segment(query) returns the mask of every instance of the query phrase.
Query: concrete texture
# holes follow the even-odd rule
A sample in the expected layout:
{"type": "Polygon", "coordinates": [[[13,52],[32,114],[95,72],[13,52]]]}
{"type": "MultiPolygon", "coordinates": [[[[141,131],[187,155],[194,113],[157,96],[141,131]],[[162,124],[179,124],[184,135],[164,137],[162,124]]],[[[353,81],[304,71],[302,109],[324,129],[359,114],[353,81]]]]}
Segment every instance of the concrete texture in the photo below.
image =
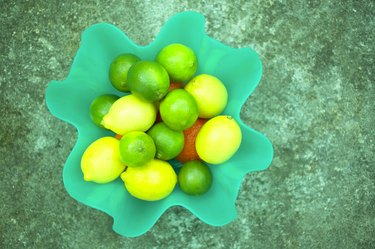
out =
{"type": "Polygon", "coordinates": [[[0,6],[1,31],[0,36],[0,168],[0,248],[254,248],[375,248],[375,130],[375,76],[374,63],[375,6],[373,1],[307,1],[266,0],[234,1],[22,1],[3,0],[0,6]],[[65,79],[80,42],[81,32],[90,25],[103,21],[116,24],[127,33],[129,37],[139,44],[147,44],[152,41],[161,27],[170,16],[185,10],[195,10],[205,14],[207,21],[207,33],[214,38],[233,47],[253,47],[260,55],[264,65],[264,75],[260,85],[246,103],[241,114],[247,124],[267,135],[274,145],[275,155],[273,163],[267,171],[249,174],[244,180],[237,201],[238,219],[223,227],[212,227],[203,223],[184,209],[177,207],[169,209],[149,232],[138,238],[124,238],[111,231],[112,221],[107,215],[78,203],[65,192],[62,181],[62,167],[78,135],[73,127],[52,116],[46,108],[44,96],[47,83],[52,79],[65,79]]]}

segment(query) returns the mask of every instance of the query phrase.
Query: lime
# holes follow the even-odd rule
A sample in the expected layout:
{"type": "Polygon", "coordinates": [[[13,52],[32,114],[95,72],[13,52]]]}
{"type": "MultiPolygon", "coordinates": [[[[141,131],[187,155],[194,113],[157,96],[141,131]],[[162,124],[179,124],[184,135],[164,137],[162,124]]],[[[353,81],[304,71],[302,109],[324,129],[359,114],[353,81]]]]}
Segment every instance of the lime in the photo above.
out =
{"type": "Polygon", "coordinates": [[[120,150],[120,159],[126,166],[133,167],[138,167],[144,165],[155,157],[156,149],[155,144],[153,140],[150,136],[143,132],[139,131],[133,131],[128,133],[127,133],[121,138],[119,146],[120,150]]]}
{"type": "Polygon", "coordinates": [[[168,72],[170,78],[174,81],[186,81],[190,79],[195,73],[197,69],[198,64],[196,55],[192,49],[182,44],[175,43],[169,45],[165,47],[158,53],[156,57],[156,61],[163,65],[168,72]]]}
{"type": "Polygon", "coordinates": [[[217,117],[212,118],[205,123],[200,130],[196,138],[196,149],[199,156],[202,160],[208,163],[215,164],[219,164],[224,162],[228,160],[233,156],[240,146],[242,137],[241,130],[238,124],[234,118],[226,115],[216,116],[217,117]]]}
{"type": "Polygon", "coordinates": [[[228,97],[228,94],[225,86],[219,79],[214,76],[206,74],[200,74],[188,82],[185,87],[185,90],[189,92],[193,96],[197,103],[199,113],[199,117],[204,118],[210,118],[220,114],[226,106],[228,97]]]}
{"type": "Polygon", "coordinates": [[[125,92],[129,90],[127,82],[127,77],[129,68],[136,62],[140,61],[140,58],[133,54],[129,53],[125,53],[119,55],[114,59],[110,65],[109,72],[109,78],[112,84],[117,90],[125,92]]]}
{"type": "Polygon", "coordinates": [[[110,94],[105,94],[97,97],[91,102],[89,110],[89,114],[92,121],[98,126],[102,128],[104,128],[102,124],[101,123],[103,118],[108,112],[113,103],[119,98],[118,96],[110,94]]]}
{"type": "Polygon", "coordinates": [[[168,74],[164,67],[158,63],[153,61],[139,61],[132,66],[129,70],[128,75],[128,85],[131,92],[136,95],[142,97],[146,100],[153,102],[161,99],[167,94],[170,83],[168,74]]]}
{"type": "Polygon", "coordinates": [[[188,92],[183,89],[175,89],[168,93],[166,97],[161,101],[160,106],[160,114],[161,118],[166,125],[172,129],[179,131],[185,130],[190,127],[194,124],[198,117],[198,110],[197,105],[194,99],[188,92]]]}
{"type": "Polygon", "coordinates": [[[120,161],[119,156],[119,141],[112,137],[103,137],[98,139],[89,145],[84,152],[81,159],[81,169],[83,173],[85,181],[90,181],[98,183],[107,183],[112,181],[116,179],[125,169],[125,165],[120,161]]]}
{"type": "Polygon", "coordinates": [[[184,144],[184,133],[181,131],[176,131],[169,128],[164,122],[159,122],[152,127],[147,133],[151,136],[155,143],[156,147],[156,158],[164,160],[169,160],[175,157],[182,151],[184,144]]]}
{"type": "Polygon", "coordinates": [[[150,201],[154,201],[162,199],[168,196],[173,190],[177,182],[177,177],[175,172],[171,165],[166,161],[161,160],[157,159],[154,159],[146,164],[140,167],[128,167],[125,172],[121,173],[121,179],[123,180],[125,187],[131,195],[139,199],[150,201]]]}
{"type": "Polygon", "coordinates": [[[137,130],[140,131],[146,131],[152,126],[156,119],[156,108],[154,104],[150,102],[144,100],[132,94],[130,94],[120,98],[114,102],[110,109],[108,113],[104,116],[101,124],[106,128],[111,130],[117,134],[122,135],[128,132],[137,130]]]}
{"type": "Polygon", "coordinates": [[[182,191],[189,195],[201,195],[207,192],[210,188],[212,184],[212,174],[208,166],[202,162],[196,160],[194,161],[190,161],[185,163],[181,168],[178,175],[178,181],[182,191]]]}

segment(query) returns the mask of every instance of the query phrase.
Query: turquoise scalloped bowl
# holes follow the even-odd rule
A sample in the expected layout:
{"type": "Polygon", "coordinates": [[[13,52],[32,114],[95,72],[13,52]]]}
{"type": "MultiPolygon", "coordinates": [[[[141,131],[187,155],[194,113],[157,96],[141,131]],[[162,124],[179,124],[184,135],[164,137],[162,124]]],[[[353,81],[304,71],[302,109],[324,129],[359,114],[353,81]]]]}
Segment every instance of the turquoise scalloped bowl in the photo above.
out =
{"type": "Polygon", "coordinates": [[[62,81],[51,81],[48,85],[46,92],[46,103],[51,113],[60,119],[73,125],[78,130],[78,138],[76,143],[65,163],[63,171],[63,182],[68,193],[79,202],[102,211],[113,217],[113,230],[119,234],[128,237],[134,237],[146,233],[157,221],[162,214],[169,208],[176,205],[183,206],[200,219],[206,223],[214,226],[222,226],[236,219],[237,214],[235,204],[243,177],[250,172],[264,170],[270,165],[273,157],[273,150],[271,142],[262,134],[245,125],[240,118],[240,110],[244,103],[257,86],[261,78],[262,71],[261,62],[256,52],[249,48],[236,49],[227,46],[211,38],[205,34],[205,20],[201,14],[194,12],[182,12],[169,19],[153,42],[146,46],[139,46],[129,39],[124,32],[111,24],[103,23],[95,24],[83,32],[80,47],[73,62],[70,72],[66,79],[62,81]],[[90,143],[99,138],[114,133],[96,127],[90,120],[88,113],[90,103],[97,96],[104,93],[123,95],[112,87],[108,78],[108,71],[110,63],[114,57],[121,53],[128,52],[133,53],[144,59],[154,59],[156,54],[161,48],[170,43],[182,43],[193,49],[198,57],[199,65],[197,74],[206,73],[214,75],[223,81],[227,88],[229,96],[229,102],[223,113],[233,116],[239,123],[243,136],[243,140],[237,153],[228,161],[220,165],[209,165],[213,174],[213,184],[209,192],[201,196],[189,196],[184,194],[177,185],[171,195],[162,200],[154,202],[142,201],[131,196],[125,189],[121,179],[102,185],[84,181],[80,166],[80,160],[84,151],[90,143]]]}

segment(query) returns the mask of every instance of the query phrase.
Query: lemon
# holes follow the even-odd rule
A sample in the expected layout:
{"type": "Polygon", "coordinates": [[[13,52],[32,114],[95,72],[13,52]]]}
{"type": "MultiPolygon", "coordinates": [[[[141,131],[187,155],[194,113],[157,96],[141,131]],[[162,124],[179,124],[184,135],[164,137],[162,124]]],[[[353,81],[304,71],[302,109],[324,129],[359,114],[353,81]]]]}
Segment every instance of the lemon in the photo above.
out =
{"type": "Polygon", "coordinates": [[[156,151],[156,147],[154,142],[151,136],[150,136],[144,132],[138,131],[131,131],[126,134],[121,138],[120,143],[120,158],[123,163],[127,166],[132,167],[136,167],[141,166],[153,159],[155,156],[156,151]]]}
{"type": "Polygon", "coordinates": [[[156,119],[156,115],[157,111],[155,105],[152,103],[144,100],[132,94],[130,94],[120,98],[113,103],[107,114],[103,117],[102,124],[104,127],[116,133],[116,134],[123,135],[131,131],[146,131],[152,126],[156,119]]]}
{"type": "Polygon", "coordinates": [[[126,166],[120,161],[119,152],[119,140],[113,137],[102,137],[90,144],[84,152],[81,159],[81,169],[83,173],[85,181],[90,181],[98,183],[107,183],[112,181],[116,179],[122,173],[126,166]]]}
{"type": "Polygon", "coordinates": [[[174,170],[170,164],[166,161],[161,160],[157,159],[154,159],[146,164],[140,167],[129,167],[120,176],[124,183],[125,187],[131,195],[139,199],[149,201],[154,201],[162,199],[168,196],[173,190],[177,182],[177,176],[174,170]]]}
{"type": "Polygon", "coordinates": [[[160,63],[167,71],[170,77],[174,81],[181,82],[189,80],[195,73],[197,69],[198,65],[197,58],[193,50],[185,45],[176,43],[163,47],[156,57],[156,61],[160,63]]]}
{"type": "Polygon", "coordinates": [[[241,143],[242,137],[241,130],[238,124],[235,119],[230,116],[225,115],[221,115],[210,119],[203,125],[197,136],[195,145],[198,154],[201,159],[206,162],[212,164],[219,164],[224,162],[228,160],[235,154],[239,147],[241,143]]]}
{"type": "Polygon", "coordinates": [[[193,96],[196,101],[198,108],[200,118],[210,118],[220,114],[224,109],[227,105],[228,95],[225,85],[216,77],[211,75],[205,74],[200,74],[192,79],[186,84],[185,89],[188,92],[193,96]]]}

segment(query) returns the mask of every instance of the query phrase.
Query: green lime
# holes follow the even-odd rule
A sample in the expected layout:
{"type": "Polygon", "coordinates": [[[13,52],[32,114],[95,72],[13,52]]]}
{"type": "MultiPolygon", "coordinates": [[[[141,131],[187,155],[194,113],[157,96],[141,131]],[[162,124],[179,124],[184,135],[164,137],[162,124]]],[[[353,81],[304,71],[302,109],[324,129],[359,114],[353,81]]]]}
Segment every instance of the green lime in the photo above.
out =
{"type": "Polygon", "coordinates": [[[155,143],[156,147],[156,158],[164,160],[169,160],[175,157],[182,151],[184,144],[184,133],[181,131],[176,131],[169,128],[164,122],[159,122],[152,127],[147,133],[147,134],[151,136],[155,143]]]}
{"type": "Polygon", "coordinates": [[[162,65],[156,62],[152,61],[139,61],[132,66],[129,70],[128,75],[128,85],[131,92],[136,95],[140,96],[146,100],[153,102],[162,99],[167,93],[169,88],[170,82],[169,77],[167,72],[162,65]]]}
{"type": "Polygon", "coordinates": [[[139,131],[134,131],[127,133],[121,138],[119,146],[120,150],[120,158],[123,163],[127,166],[132,167],[138,167],[144,165],[155,157],[156,149],[155,144],[153,140],[150,136],[143,132],[139,131]]]}
{"type": "Polygon", "coordinates": [[[196,121],[198,117],[198,108],[193,96],[183,89],[175,89],[168,93],[165,98],[161,101],[160,106],[160,114],[161,118],[166,125],[172,129],[179,131],[185,130],[193,125],[196,121]]]}
{"type": "Polygon", "coordinates": [[[178,181],[183,192],[190,195],[200,195],[206,193],[210,188],[212,184],[212,174],[209,167],[201,161],[189,161],[184,164],[181,168],[178,175],[178,181]]]}
{"type": "Polygon", "coordinates": [[[172,166],[166,161],[161,160],[157,159],[154,159],[142,166],[138,167],[128,167],[120,176],[124,183],[125,187],[130,194],[135,197],[142,200],[149,201],[156,201],[165,198],[171,194],[177,182],[177,176],[172,166]]]}
{"type": "Polygon", "coordinates": [[[140,61],[140,58],[133,54],[129,53],[123,53],[125,54],[121,54],[115,58],[112,62],[110,66],[109,73],[109,78],[113,86],[118,90],[124,92],[129,91],[129,88],[127,82],[128,71],[131,66],[136,62],[140,61]]]}
{"type": "Polygon", "coordinates": [[[116,138],[110,137],[103,137],[98,139],[89,145],[84,152],[81,159],[81,169],[83,173],[85,181],[90,181],[98,183],[107,183],[112,181],[119,177],[125,168],[125,165],[120,161],[119,156],[119,142],[116,138]]]}
{"type": "Polygon", "coordinates": [[[89,114],[92,121],[98,126],[102,128],[104,128],[102,124],[101,123],[104,116],[108,113],[110,108],[112,105],[119,97],[115,95],[109,94],[104,94],[106,95],[101,95],[97,97],[91,102],[89,110],[89,114]]]}
{"type": "Polygon", "coordinates": [[[178,43],[174,43],[169,45],[165,47],[158,53],[156,57],[156,61],[163,65],[168,72],[170,78],[174,81],[186,81],[190,79],[195,73],[198,65],[197,58],[193,50],[186,46],[178,43]]]}

